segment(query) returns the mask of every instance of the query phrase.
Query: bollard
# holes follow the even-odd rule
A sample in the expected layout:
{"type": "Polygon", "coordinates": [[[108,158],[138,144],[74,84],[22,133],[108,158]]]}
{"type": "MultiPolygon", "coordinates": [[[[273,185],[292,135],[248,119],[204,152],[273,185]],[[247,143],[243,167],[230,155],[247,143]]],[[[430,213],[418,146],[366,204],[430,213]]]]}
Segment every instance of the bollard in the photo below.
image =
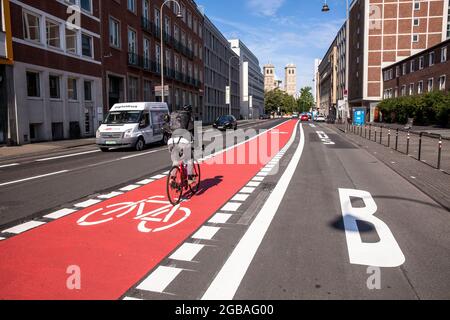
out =
{"type": "Polygon", "coordinates": [[[371,140],[371,125],[369,125],[369,140],[371,140]]]}
{"type": "Polygon", "coordinates": [[[391,135],[391,131],[392,130],[388,129],[388,146],[390,149],[390,141],[391,135]]]}
{"type": "Polygon", "coordinates": [[[442,136],[439,136],[439,140],[438,155],[438,162],[437,169],[441,170],[441,162],[442,146],[442,136]]]}
{"type": "Polygon", "coordinates": [[[375,130],[374,137],[375,135],[374,140],[376,143],[377,139],[377,129],[375,126],[375,130]]]}
{"type": "Polygon", "coordinates": [[[407,149],[406,154],[409,155],[409,151],[410,139],[410,133],[408,130],[407,141],[407,149]]]}
{"type": "Polygon", "coordinates": [[[399,129],[396,129],[396,139],[395,146],[395,150],[398,151],[398,141],[399,133],[399,129]]]}
{"type": "Polygon", "coordinates": [[[380,144],[382,144],[383,129],[383,127],[381,127],[380,132],[380,144]]]}
{"type": "Polygon", "coordinates": [[[423,133],[421,132],[419,136],[419,145],[418,156],[418,160],[421,161],[421,157],[422,145],[422,139],[423,133]]]}

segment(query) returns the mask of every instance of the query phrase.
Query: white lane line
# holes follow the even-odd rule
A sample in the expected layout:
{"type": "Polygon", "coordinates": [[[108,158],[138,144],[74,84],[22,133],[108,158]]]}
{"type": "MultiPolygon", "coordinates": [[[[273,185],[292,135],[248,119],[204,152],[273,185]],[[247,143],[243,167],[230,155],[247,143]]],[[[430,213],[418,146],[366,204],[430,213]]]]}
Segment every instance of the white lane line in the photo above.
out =
{"type": "Polygon", "coordinates": [[[245,202],[248,198],[251,195],[247,194],[238,194],[234,196],[231,200],[232,201],[238,201],[245,202]]]}
{"type": "Polygon", "coordinates": [[[125,297],[121,300],[126,301],[142,301],[144,300],[132,297],[127,297],[129,296],[125,297]]]}
{"type": "Polygon", "coordinates": [[[169,257],[169,258],[173,260],[185,261],[192,262],[195,257],[204,247],[204,245],[189,243],[184,243],[176,252],[169,257]]]}
{"type": "Polygon", "coordinates": [[[83,208],[87,208],[93,205],[97,204],[101,202],[101,200],[97,200],[91,199],[74,205],[76,207],[83,208]]]}
{"type": "Polygon", "coordinates": [[[228,222],[228,221],[232,216],[232,214],[217,213],[214,217],[209,220],[208,222],[214,224],[224,224],[228,222]]]}
{"type": "Polygon", "coordinates": [[[262,183],[260,182],[250,182],[245,186],[250,187],[257,187],[262,183]]]}
{"type": "Polygon", "coordinates": [[[140,290],[152,292],[163,293],[167,287],[178,275],[183,269],[174,268],[170,267],[160,266],[136,288],[140,290]]]}
{"type": "MultiPolygon", "coordinates": [[[[300,142],[294,155],[282,177],[251,225],[208,289],[201,300],[231,300],[235,295],[260,245],[276,214],[289,185],[300,162],[305,144],[305,140],[303,127],[300,123],[300,142]]],[[[298,127],[298,123],[288,145],[291,146],[295,140],[298,127]]]]}
{"type": "Polygon", "coordinates": [[[254,192],[256,189],[257,188],[249,187],[245,187],[239,192],[242,193],[246,193],[250,194],[254,192]]]}
{"type": "Polygon", "coordinates": [[[168,150],[166,149],[168,148],[164,148],[162,149],[152,150],[152,151],[141,153],[133,155],[120,158],[119,160],[125,160],[137,157],[145,156],[146,155],[155,153],[168,150]]]}
{"type": "Polygon", "coordinates": [[[119,190],[122,191],[131,191],[136,189],[142,186],[140,185],[130,185],[125,187],[124,187],[119,190]]]}
{"type": "Polygon", "coordinates": [[[79,153],[71,154],[60,156],[53,157],[40,159],[34,161],[37,162],[43,162],[48,161],[65,158],[78,156],[81,155],[90,154],[100,152],[100,150],[95,150],[91,151],[83,152],[79,153]]]}
{"type": "Polygon", "coordinates": [[[162,175],[157,175],[153,177],[151,177],[151,179],[158,180],[164,178],[166,178],[166,175],[164,175],[160,174],[162,175]]]}
{"type": "Polygon", "coordinates": [[[166,176],[171,172],[169,171],[165,171],[167,172],[163,172],[162,175],[166,175],[166,176]]]}
{"type": "Polygon", "coordinates": [[[17,163],[11,163],[13,164],[1,165],[0,164],[0,168],[4,168],[16,166],[20,165],[17,163]]]}
{"type": "Polygon", "coordinates": [[[8,229],[1,232],[4,233],[19,234],[32,229],[40,226],[45,224],[45,222],[34,221],[31,221],[24,223],[8,229]]]}
{"type": "Polygon", "coordinates": [[[36,176],[18,180],[7,182],[5,183],[1,183],[0,186],[5,186],[15,184],[22,182],[33,180],[46,177],[60,174],[69,172],[69,170],[62,170],[64,171],[60,171],[42,175],[36,176]]]}
{"type": "Polygon", "coordinates": [[[261,172],[267,172],[268,173],[272,171],[273,169],[273,167],[269,168],[265,168],[261,169],[260,173],[261,172]]]}
{"type": "Polygon", "coordinates": [[[65,208],[52,213],[45,216],[44,217],[44,218],[53,219],[58,219],[62,217],[66,216],[73,213],[77,211],[78,210],[70,209],[65,208]]]}
{"type": "Polygon", "coordinates": [[[229,202],[222,208],[222,211],[236,212],[242,204],[241,203],[229,202]]]}
{"type": "Polygon", "coordinates": [[[206,240],[211,240],[220,229],[219,227],[202,226],[192,237],[193,239],[206,240]]]}
{"type": "Polygon", "coordinates": [[[140,181],[135,184],[144,185],[145,185],[150,183],[154,181],[153,179],[146,179],[141,181],[140,181]]]}
{"type": "Polygon", "coordinates": [[[256,175],[259,176],[266,177],[268,174],[268,172],[260,172],[256,175]]]}
{"type": "Polygon", "coordinates": [[[5,238],[1,237],[0,236],[0,241],[5,240],[5,238]]]}
{"type": "Polygon", "coordinates": [[[99,199],[110,199],[123,194],[123,192],[111,192],[111,193],[98,196],[99,199]]]}
{"type": "Polygon", "coordinates": [[[266,178],[264,177],[254,177],[252,180],[252,181],[261,182],[266,178]]]}

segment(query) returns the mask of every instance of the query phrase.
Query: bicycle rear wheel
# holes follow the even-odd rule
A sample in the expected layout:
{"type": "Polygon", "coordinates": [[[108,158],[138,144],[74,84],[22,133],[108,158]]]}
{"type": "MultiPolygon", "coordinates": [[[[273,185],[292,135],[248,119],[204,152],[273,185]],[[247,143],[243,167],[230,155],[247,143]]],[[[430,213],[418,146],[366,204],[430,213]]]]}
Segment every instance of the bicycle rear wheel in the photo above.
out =
{"type": "Polygon", "coordinates": [[[174,206],[180,203],[182,199],[183,189],[183,183],[182,174],[179,168],[177,167],[173,167],[170,171],[167,180],[167,195],[170,202],[174,206]]]}
{"type": "Polygon", "coordinates": [[[199,191],[200,186],[201,182],[201,172],[199,163],[196,161],[194,161],[194,165],[193,169],[194,171],[195,183],[191,184],[189,187],[192,193],[195,194],[199,191]]]}

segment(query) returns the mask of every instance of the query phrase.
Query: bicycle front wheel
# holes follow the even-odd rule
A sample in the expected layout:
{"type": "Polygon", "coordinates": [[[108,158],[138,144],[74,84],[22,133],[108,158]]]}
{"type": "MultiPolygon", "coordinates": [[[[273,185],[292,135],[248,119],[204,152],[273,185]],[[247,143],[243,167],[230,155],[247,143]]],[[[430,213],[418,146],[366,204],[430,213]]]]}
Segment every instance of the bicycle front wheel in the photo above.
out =
{"type": "Polygon", "coordinates": [[[182,199],[183,189],[183,183],[182,174],[179,168],[177,167],[173,167],[170,171],[167,180],[167,195],[170,202],[174,206],[180,203],[182,199]]]}
{"type": "Polygon", "coordinates": [[[189,185],[189,187],[192,193],[195,194],[199,191],[201,180],[201,175],[200,166],[198,162],[196,161],[194,161],[194,166],[193,166],[195,181],[193,184],[189,185]]]}

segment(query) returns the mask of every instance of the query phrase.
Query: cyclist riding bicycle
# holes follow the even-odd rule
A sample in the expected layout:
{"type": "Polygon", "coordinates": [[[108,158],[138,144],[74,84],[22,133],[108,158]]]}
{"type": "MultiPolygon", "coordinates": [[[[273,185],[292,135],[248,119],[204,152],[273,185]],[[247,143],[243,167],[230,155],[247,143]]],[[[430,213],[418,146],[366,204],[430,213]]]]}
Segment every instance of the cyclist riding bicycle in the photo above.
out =
{"type": "Polygon", "coordinates": [[[171,159],[173,163],[173,166],[178,166],[180,161],[187,164],[188,183],[192,184],[196,182],[194,174],[194,159],[193,155],[194,129],[194,119],[192,113],[192,106],[186,104],[182,111],[175,111],[166,116],[164,129],[165,133],[171,137],[168,141],[169,152],[171,153],[171,159]]]}

